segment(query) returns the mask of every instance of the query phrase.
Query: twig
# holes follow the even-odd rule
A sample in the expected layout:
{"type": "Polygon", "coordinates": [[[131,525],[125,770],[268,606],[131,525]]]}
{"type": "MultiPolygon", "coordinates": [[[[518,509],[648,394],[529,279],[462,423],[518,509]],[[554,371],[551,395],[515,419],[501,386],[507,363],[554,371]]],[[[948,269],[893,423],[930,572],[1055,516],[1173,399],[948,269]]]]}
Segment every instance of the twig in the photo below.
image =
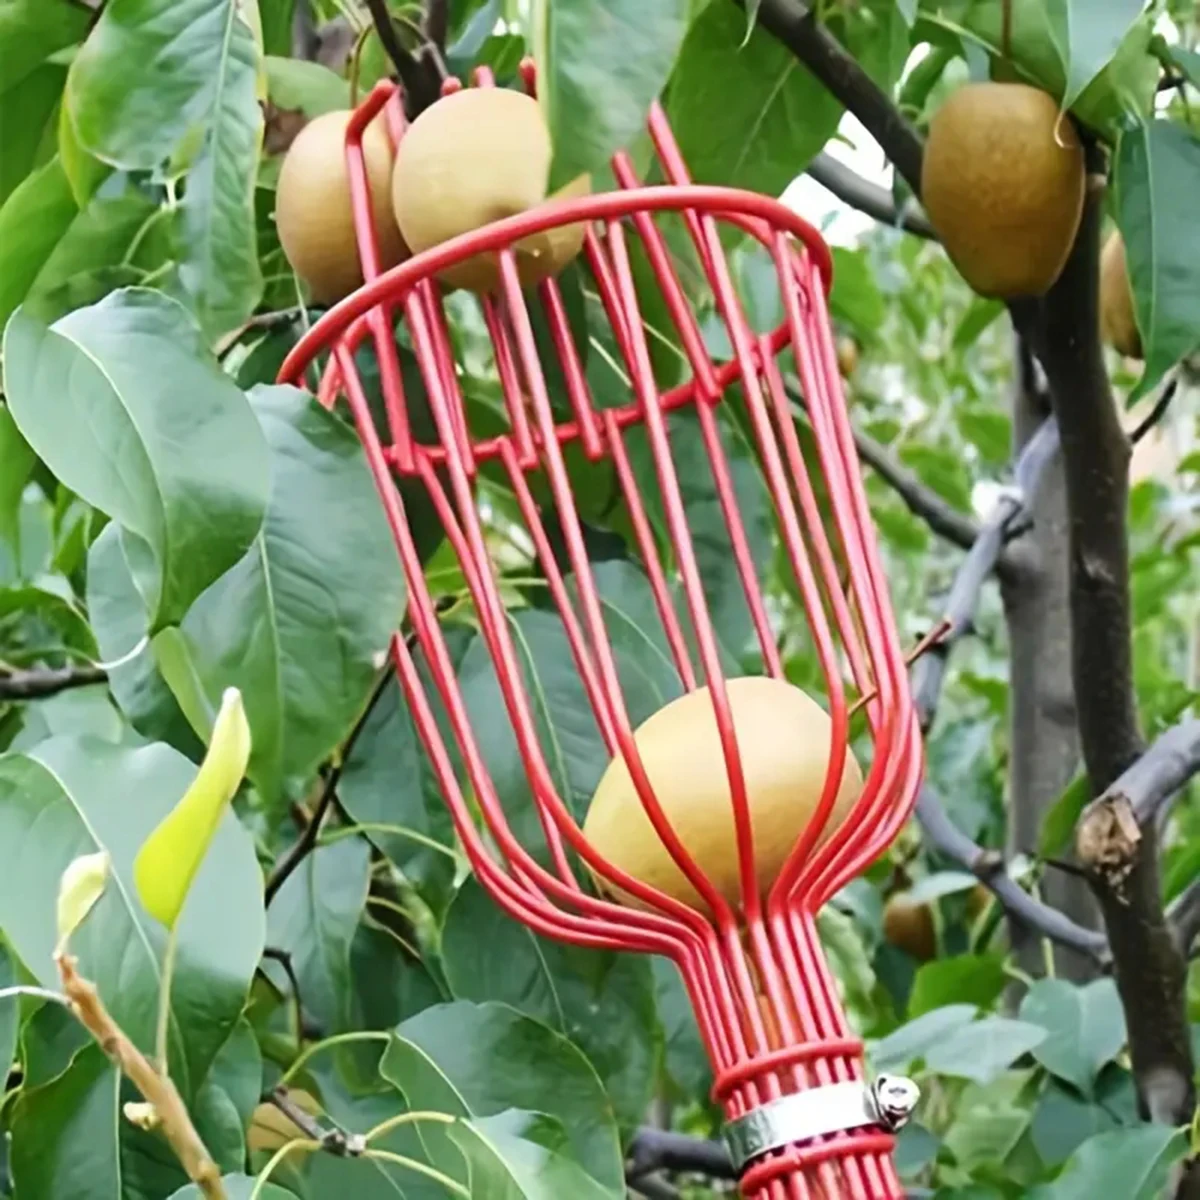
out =
{"type": "Polygon", "coordinates": [[[70,689],[107,682],[107,675],[103,668],[91,666],[51,668],[29,670],[16,670],[0,673],[0,701],[23,701],[46,698],[70,689]]]}
{"type": "MultiPolygon", "coordinates": [[[[922,482],[917,475],[900,463],[882,444],[863,432],[855,430],[853,435],[859,454],[900,497],[912,513],[925,521],[933,531],[964,550],[971,548],[980,532],[977,522],[970,516],[962,512],[922,482]]],[[[799,386],[793,378],[786,384],[796,415],[808,420],[799,386]]]]}
{"type": "Polygon", "coordinates": [[[916,236],[931,240],[938,240],[935,232],[926,218],[906,205],[898,209],[889,190],[861,177],[850,168],[823,152],[817,155],[805,172],[844,203],[887,226],[901,229],[916,236]]]}
{"type": "Polygon", "coordinates": [[[1141,441],[1162,419],[1168,410],[1174,398],[1178,388],[1178,376],[1173,376],[1165,386],[1152,409],[1147,415],[1134,429],[1129,435],[1130,442],[1135,445],[1141,441]]]}
{"type": "Polygon", "coordinates": [[[337,1126],[326,1128],[311,1114],[290,1099],[286,1086],[276,1086],[263,1098],[280,1110],[307,1138],[320,1144],[321,1149],[338,1157],[358,1157],[362,1152],[362,1139],[348,1134],[337,1126]]]}
{"type": "Polygon", "coordinates": [[[295,1015],[295,1031],[298,1044],[301,1044],[306,1032],[301,991],[290,953],[278,947],[264,946],[263,957],[279,963],[288,979],[292,994],[292,1004],[295,1015]]]}
{"type": "Polygon", "coordinates": [[[72,1012],[98,1043],[106,1054],[135,1085],[151,1108],[155,1119],[190,1179],[209,1200],[228,1200],[219,1169],[200,1137],[172,1080],[160,1074],[150,1062],[133,1044],[108,1013],[94,984],[78,975],[76,958],[66,953],[58,953],[55,959],[65,994],[72,1012]]]}
{"type": "Polygon", "coordinates": [[[336,797],[336,790],[347,761],[371,714],[392,679],[391,668],[385,668],[375,686],[364,709],[344,743],[339,759],[329,770],[321,795],[313,812],[299,838],[277,863],[264,887],[265,905],[269,905],[284,883],[316,845],[321,825],[336,797]]]}
{"type": "Polygon", "coordinates": [[[974,874],[990,889],[1009,915],[1053,941],[1081,953],[1102,966],[1108,961],[1107,941],[1103,933],[1082,927],[1056,909],[1033,898],[1007,873],[1002,857],[996,852],[983,849],[958,829],[950,819],[941,800],[929,786],[923,786],[917,798],[916,812],[923,831],[935,848],[974,874]]]}
{"type": "Polygon", "coordinates": [[[922,730],[926,733],[931,726],[943,685],[949,658],[954,646],[970,629],[983,584],[997,567],[1011,528],[1027,513],[1044,471],[1059,452],[1059,434],[1053,417],[1046,419],[1036,433],[1026,444],[1014,468],[1017,488],[1000,496],[954,577],[944,615],[950,629],[915,665],[913,673],[914,697],[922,730]]]}
{"type": "Polygon", "coordinates": [[[424,33],[430,44],[444,55],[447,43],[449,22],[449,5],[447,0],[426,0],[424,24],[424,33]]]}
{"type": "Polygon", "coordinates": [[[365,0],[384,50],[393,64],[403,87],[406,111],[411,119],[434,102],[440,95],[441,78],[437,75],[437,65],[428,58],[412,54],[401,42],[387,4],[387,0],[365,0]]]}
{"type": "MultiPolygon", "coordinates": [[[[923,145],[915,129],[903,118],[890,99],[858,63],[817,20],[810,7],[798,0],[760,0],[757,16],[758,23],[789,48],[817,79],[859,120],[880,146],[913,192],[919,196],[923,145]]],[[[746,0],[736,0],[741,6],[746,7],[746,0]]]]}
{"type": "Polygon", "coordinates": [[[299,306],[286,309],[254,314],[236,328],[223,336],[214,346],[214,353],[218,360],[223,360],[248,332],[255,330],[269,331],[285,327],[291,324],[297,319],[301,312],[299,306]]]}
{"type": "Polygon", "coordinates": [[[722,1143],[645,1126],[638,1130],[631,1143],[628,1154],[627,1176],[636,1186],[637,1180],[661,1170],[677,1172],[696,1172],[711,1178],[734,1180],[738,1177],[726,1148],[722,1143]]]}

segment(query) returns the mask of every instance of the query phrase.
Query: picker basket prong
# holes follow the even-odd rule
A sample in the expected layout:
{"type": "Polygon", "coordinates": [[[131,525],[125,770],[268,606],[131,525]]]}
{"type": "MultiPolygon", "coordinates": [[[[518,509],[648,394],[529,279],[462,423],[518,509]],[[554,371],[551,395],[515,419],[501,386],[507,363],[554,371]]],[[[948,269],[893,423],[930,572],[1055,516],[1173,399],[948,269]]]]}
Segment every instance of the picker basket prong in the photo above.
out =
{"type": "Polygon", "coordinates": [[[745,191],[692,184],[661,109],[653,109],[648,130],[664,184],[643,187],[626,153],[611,162],[616,190],[546,204],[442,244],[380,274],[361,148],[362,131],[383,109],[394,141],[405,129],[396,85],[381,83],[358,108],[346,144],[365,285],[320,318],[287,358],[279,379],[300,384],[324,355],[316,391],[329,407],[344,397],[364,446],[409,584],[408,635],[393,639],[394,667],[470,864],[498,905],[539,933],[586,946],[664,954],[679,966],[693,1002],[746,1197],[885,1200],[902,1195],[890,1158],[895,1133],[917,1098],[908,1080],[865,1080],[861,1042],[851,1034],[817,937],[815,913],[886,848],[910,813],[922,766],[918,728],[845,407],[826,302],[832,260],[816,230],[775,200],[745,191]],[[779,642],[807,637],[832,731],[826,780],[816,812],[765,897],[759,894],[747,795],[725,682],[741,670],[717,627],[711,557],[702,554],[684,495],[703,471],[725,548],[723,595],[734,578],[756,671],[782,679],[786,655],[779,642]],[[576,781],[546,749],[547,702],[530,683],[523,627],[504,607],[508,583],[489,544],[489,497],[503,492],[507,527],[538,577],[537,620],[549,619],[575,671],[572,696],[585,697],[594,743],[626,760],[651,824],[709,910],[704,914],[617,870],[582,838],[576,781]],[[741,885],[736,906],[715,889],[674,833],[643,770],[632,732],[648,715],[639,670],[681,693],[707,685],[728,771],[741,885]],[[518,805],[500,790],[462,686],[411,523],[418,503],[439,519],[496,688],[492,721],[507,719],[525,774],[518,805]],[[480,407],[452,336],[438,271],[481,252],[498,252],[502,285],[493,297],[452,300],[473,315],[473,348],[502,404],[480,407]],[[535,232],[580,222],[589,224],[581,261],[588,331],[582,336],[564,288],[553,279],[523,293],[511,246],[535,232]],[[622,531],[631,556],[619,569],[591,560],[575,482],[586,469],[605,470],[628,518],[622,531]],[[746,290],[726,255],[731,233],[758,245],[777,305],[773,324],[756,330],[746,315],[746,290]],[[650,619],[642,659],[630,653],[608,593],[615,575],[634,580],[650,619]],[[769,504],[747,515],[728,448],[731,404],[769,504]],[[870,765],[851,815],[825,836],[852,739],[870,765]],[[787,574],[787,612],[775,611],[761,584],[763,538],[787,574]],[[681,370],[664,383],[654,354],[668,344],[681,370]],[[621,393],[598,398],[595,372],[600,359],[621,393]],[[374,353],[380,395],[363,383],[362,356],[374,353]],[[614,888],[632,894],[639,908],[606,899],[614,888]],[[681,279],[681,246],[698,278],[681,279]]]}

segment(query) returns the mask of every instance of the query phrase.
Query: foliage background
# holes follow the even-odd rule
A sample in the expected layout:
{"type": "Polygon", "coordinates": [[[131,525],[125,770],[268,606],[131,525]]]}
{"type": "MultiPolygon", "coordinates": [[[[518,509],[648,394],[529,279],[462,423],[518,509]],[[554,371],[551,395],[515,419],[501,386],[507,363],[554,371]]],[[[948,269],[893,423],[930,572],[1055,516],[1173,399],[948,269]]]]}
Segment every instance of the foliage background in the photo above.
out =
{"type": "MultiPolygon", "coordinates": [[[[0,446],[0,984],[53,984],[53,904],[60,872],[79,852],[109,848],[119,876],[77,939],[83,965],[133,1040],[151,1044],[162,943],[129,883],[133,853],[191,779],[223,688],[241,687],[255,738],[248,784],[222,829],[186,907],[173,1000],[173,1070],[199,1129],[240,1197],[265,1164],[262,1103],[283,1080],[316,1097],[323,1124],[362,1134],[408,1111],[464,1116],[451,1133],[415,1122],[371,1141],[499,1198],[622,1195],[650,1124],[703,1140],[719,1132],[693,1019],[669,964],[554,945],[513,924],[469,878],[395,682],[380,682],[381,655],[404,612],[404,585],[360,450],[343,417],[272,381],[285,353],[312,318],[279,247],[271,214],[280,154],[303,120],[349,103],[391,68],[363,5],[286,0],[1,0],[0,30],[0,324],[5,324],[0,446]],[[307,855],[283,878],[296,843],[337,793],[307,855]]],[[[914,1073],[927,1097],[899,1147],[905,1182],[938,1200],[1154,1196],[1189,1145],[1180,1120],[1145,1123],[1127,1050],[1127,1013],[1109,971],[1018,929],[1013,946],[998,904],[977,904],[976,878],[911,826],[892,851],[823,913],[822,934],[874,1068],[914,1073]],[[932,906],[935,953],[915,957],[883,936],[884,902],[898,891],[932,906]]],[[[842,105],[762,23],[778,3],[456,0],[442,7],[445,65],[458,76],[483,63],[511,83],[523,53],[539,52],[562,178],[634,140],[650,100],[661,93],[695,178],[780,194],[846,129],[842,105]]],[[[906,644],[939,619],[964,553],[927,520],[931,496],[973,528],[989,511],[1026,436],[1012,332],[1002,306],[972,296],[937,245],[884,223],[835,251],[834,320],[859,353],[847,383],[856,428],[884,463],[867,484],[906,644]]],[[[1107,362],[1132,427],[1200,335],[1199,148],[1191,125],[1200,74],[1194,5],[1032,0],[1015,4],[1009,66],[1056,92],[1114,148],[1109,215],[1125,233],[1148,363],[1107,362]]],[[[1066,550],[1061,475],[1051,470],[1022,546],[1045,571],[986,582],[969,633],[951,658],[928,740],[928,780],[962,833],[1008,854],[1008,873],[1095,929],[1098,912],[1078,878],[1057,868],[1084,800],[1064,614],[1066,550]]],[[[0,1193],[24,1200],[194,1195],[163,1141],[120,1117],[131,1090],[55,1004],[0,999],[0,1071],[11,1064],[0,1119],[0,1193]]],[[[1195,385],[1184,370],[1170,408],[1134,454],[1127,518],[1136,700],[1149,737],[1191,716],[1197,685],[1195,385]]],[[[1000,23],[995,1],[825,0],[818,18],[918,128],[954,85],[986,73],[1000,23]]],[[[519,579],[530,564],[511,548],[512,497],[492,480],[487,508],[532,677],[547,697],[542,734],[557,744],[569,798],[584,803],[604,763],[591,726],[555,619],[519,579]]],[[[528,806],[519,762],[452,558],[426,521],[427,577],[446,607],[461,681],[506,802],[528,806]]],[[[317,1154],[288,1158],[259,1196],[431,1200],[445,1187],[393,1160],[317,1154]]],[[[580,471],[573,482],[595,535],[606,599],[652,642],[605,479],[580,471]]],[[[1200,866],[1200,826],[1187,793],[1163,817],[1161,899],[1184,923],[1200,866]]],[[[743,506],[759,535],[760,569],[783,612],[796,604],[774,556],[759,467],[734,414],[722,413],[743,506]]],[[[708,550],[706,583],[723,638],[738,647],[746,621],[721,567],[727,552],[706,480],[695,474],[688,521],[708,550]]],[[[452,310],[475,416],[485,421],[498,396],[467,308],[452,310]]],[[[598,396],[620,396],[591,297],[574,276],[566,284],[589,335],[588,377],[598,396]]],[[[712,1196],[733,1184],[682,1170],[669,1186],[652,1170],[633,1179],[646,1195],[712,1196]]],[[[771,276],[746,246],[735,251],[740,288],[778,320],[771,276]]],[[[787,641],[789,676],[811,682],[817,668],[801,637],[787,641]]],[[[393,3],[400,40],[416,48],[423,12],[393,3]]],[[[898,178],[885,199],[903,210],[907,188],[898,178]]],[[[1200,1015],[1189,977],[1188,1028],[1200,1015]]]]}

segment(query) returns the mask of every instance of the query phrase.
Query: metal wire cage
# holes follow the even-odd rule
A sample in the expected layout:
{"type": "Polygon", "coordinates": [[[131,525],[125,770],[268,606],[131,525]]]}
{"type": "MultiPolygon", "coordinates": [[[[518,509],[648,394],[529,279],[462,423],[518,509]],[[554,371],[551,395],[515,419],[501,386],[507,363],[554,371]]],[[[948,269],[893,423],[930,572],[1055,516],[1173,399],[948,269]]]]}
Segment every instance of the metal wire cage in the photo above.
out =
{"type": "MultiPolygon", "coordinates": [[[[345,145],[364,285],[321,317],[288,355],[278,379],[300,384],[316,370],[323,404],[346,403],[364,446],[408,581],[410,636],[393,639],[395,670],[470,865],[498,905],[539,933],[581,945],[666,955],[680,967],[711,1062],[744,1195],[759,1200],[888,1200],[902,1194],[891,1160],[895,1132],[916,1101],[908,1080],[866,1080],[862,1044],[850,1031],[817,935],[815,913],[886,848],[910,813],[922,766],[918,729],[844,403],[826,300],[832,258],[817,231],[775,200],[744,191],[692,184],[662,110],[653,108],[647,130],[661,184],[643,186],[628,153],[612,159],[613,191],[551,202],[441,244],[381,274],[361,143],[364,128],[382,112],[394,144],[406,128],[397,86],[383,82],[361,103],[348,127],[345,145]],[[631,696],[629,666],[574,493],[579,470],[605,468],[628,519],[624,531],[657,624],[653,641],[683,692],[707,685],[729,779],[742,895],[735,906],[718,893],[674,833],[644,772],[632,732],[645,716],[631,696]],[[817,809],[766,895],[760,895],[747,793],[725,681],[740,670],[720,641],[684,488],[698,469],[708,474],[726,549],[721,585],[741,595],[756,672],[784,679],[786,646],[805,638],[832,730],[825,784],[817,809]],[[539,705],[503,598],[513,589],[489,547],[486,496],[501,486],[546,607],[556,613],[598,736],[609,756],[624,755],[653,828],[708,907],[705,914],[639,882],[600,857],[582,836],[578,801],[550,758],[539,705]],[[522,815],[501,795],[462,691],[413,528],[416,501],[436,514],[463,584],[525,772],[522,815]],[[553,278],[523,291],[512,246],[533,233],[584,221],[588,226],[580,264],[601,352],[621,394],[599,396],[562,286],[553,278]],[[762,529],[748,530],[730,457],[726,414],[734,409],[769,496],[771,565],[786,581],[784,607],[763,589],[762,529]],[[482,427],[446,316],[450,300],[477,313],[487,371],[503,399],[503,427],[482,427]],[[726,252],[731,233],[760,247],[778,320],[759,332],[726,252]],[[436,273],[482,252],[496,255],[501,286],[477,300],[442,290],[436,273]],[[836,830],[826,831],[852,738],[866,776],[857,804],[836,830]],[[663,387],[656,361],[665,325],[684,379],[663,387]],[[634,896],[639,907],[615,903],[590,882],[596,877],[634,896]],[[373,356],[381,396],[371,396],[362,371],[363,352],[373,356]],[[689,460],[679,462],[680,422],[687,422],[689,460]],[[656,305],[658,326],[645,319],[647,297],[656,305]],[[696,274],[685,285],[680,264],[686,257],[696,274]]],[[[489,72],[478,70],[476,86],[495,86],[489,72]]],[[[523,64],[522,79],[533,92],[533,66],[523,64]]]]}

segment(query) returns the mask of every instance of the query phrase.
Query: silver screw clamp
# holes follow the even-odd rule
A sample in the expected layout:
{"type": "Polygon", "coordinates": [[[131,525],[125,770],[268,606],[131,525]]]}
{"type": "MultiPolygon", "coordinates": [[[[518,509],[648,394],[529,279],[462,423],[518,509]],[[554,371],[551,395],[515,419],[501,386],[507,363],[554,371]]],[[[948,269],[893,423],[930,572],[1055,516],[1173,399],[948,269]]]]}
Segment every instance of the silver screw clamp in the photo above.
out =
{"type": "Polygon", "coordinates": [[[897,1132],[907,1123],[919,1100],[920,1092],[916,1084],[905,1077],[882,1075],[870,1083],[850,1082],[822,1086],[771,1101],[726,1124],[723,1135],[737,1173],[742,1173],[748,1164],[764,1153],[818,1137],[868,1126],[878,1126],[891,1133],[897,1132]]]}

